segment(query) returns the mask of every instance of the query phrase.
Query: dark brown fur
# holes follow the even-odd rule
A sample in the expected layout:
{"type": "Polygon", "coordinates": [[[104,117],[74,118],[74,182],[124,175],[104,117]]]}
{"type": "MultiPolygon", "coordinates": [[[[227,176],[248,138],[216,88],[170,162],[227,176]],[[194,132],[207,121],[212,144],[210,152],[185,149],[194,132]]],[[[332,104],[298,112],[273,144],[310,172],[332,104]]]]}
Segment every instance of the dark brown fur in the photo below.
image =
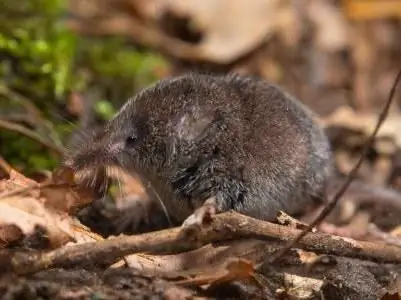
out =
{"type": "Polygon", "coordinates": [[[274,85],[259,79],[229,75],[225,76],[215,76],[191,74],[163,80],[143,90],[124,105],[116,116],[99,132],[66,156],[66,164],[78,171],[93,170],[106,165],[117,165],[150,181],[162,198],[172,218],[177,222],[182,222],[187,217],[209,197],[215,196],[221,211],[232,209],[257,218],[268,220],[274,219],[279,208],[290,214],[299,213],[315,199],[321,198],[327,179],[331,172],[331,154],[328,141],[322,130],[313,121],[311,112],[290,96],[274,85]]]}

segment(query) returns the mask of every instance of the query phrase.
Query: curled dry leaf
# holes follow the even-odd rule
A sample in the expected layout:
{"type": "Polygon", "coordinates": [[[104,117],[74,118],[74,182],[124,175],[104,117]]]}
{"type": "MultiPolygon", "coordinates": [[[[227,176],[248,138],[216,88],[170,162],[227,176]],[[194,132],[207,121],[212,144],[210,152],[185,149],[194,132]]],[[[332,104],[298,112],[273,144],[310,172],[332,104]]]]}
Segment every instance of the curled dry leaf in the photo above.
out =
{"type": "MultiPolygon", "coordinates": [[[[26,177],[14,169],[11,169],[9,173],[9,178],[4,180],[0,180],[0,197],[6,193],[7,193],[13,190],[26,187],[35,187],[38,183],[26,177]]],[[[27,191],[30,195],[34,197],[38,197],[39,196],[39,192],[34,189],[30,189],[32,190],[27,191]]]]}
{"type": "Polygon", "coordinates": [[[253,264],[249,261],[244,259],[238,258],[230,258],[226,263],[226,264],[217,268],[211,268],[203,273],[203,272],[198,274],[193,278],[182,280],[175,283],[183,286],[193,286],[212,285],[216,285],[233,281],[238,280],[253,278],[254,271],[255,269],[253,264]]]}
{"type": "Polygon", "coordinates": [[[78,242],[95,241],[95,237],[81,229],[74,219],[65,214],[57,213],[46,208],[41,202],[34,198],[28,197],[14,196],[16,197],[5,198],[0,201],[0,225],[4,228],[8,228],[7,235],[7,241],[16,241],[17,238],[22,238],[18,231],[14,231],[15,236],[11,236],[13,231],[10,231],[10,225],[15,225],[25,237],[33,234],[38,227],[44,229],[49,243],[52,248],[58,247],[69,242],[78,242]]]}
{"type": "Polygon", "coordinates": [[[238,240],[213,245],[209,244],[197,249],[182,253],[163,255],[156,255],[140,253],[126,256],[124,259],[128,266],[144,272],[171,275],[178,277],[191,277],[208,272],[208,268],[216,269],[221,268],[226,262],[234,257],[250,261],[256,266],[264,261],[266,253],[273,252],[276,246],[272,241],[267,245],[262,241],[250,239],[238,240]]]}
{"type": "Polygon", "coordinates": [[[64,244],[70,240],[67,234],[64,232],[66,225],[62,225],[62,220],[51,215],[37,199],[30,197],[23,197],[18,196],[2,199],[0,203],[0,225],[16,225],[22,232],[26,236],[34,233],[37,227],[45,228],[50,244],[55,247],[64,244]]]}
{"type": "Polygon", "coordinates": [[[71,210],[92,200],[88,192],[74,186],[74,179],[72,171],[68,169],[59,169],[54,172],[52,177],[47,181],[42,183],[38,183],[28,178],[14,170],[11,170],[9,179],[0,181],[0,190],[3,197],[0,200],[0,237],[3,247],[4,247],[25,237],[34,234],[37,228],[43,229],[51,247],[55,248],[70,242],[82,242],[99,240],[100,237],[86,229],[75,220],[68,215],[71,210]],[[11,196],[4,196],[4,195],[19,191],[22,193],[15,193],[11,196]]]}
{"type": "Polygon", "coordinates": [[[74,172],[69,168],[59,168],[54,171],[49,181],[47,182],[48,186],[41,189],[40,192],[40,196],[45,199],[45,206],[54,210],[62,212],[70,213],[74,212],[78,208],[87,205],[93,201],[93,196],[91,190],[75,186],[74,172]]]}
{"type": "Polygon", "coordinates": [[[178,16],[189,16],[195,26],[201,30],[203,37],[198,46],[199,51],[207,58],[213,61],[225,63],[232,61],[256,47],[268,37],[269,39],[276,32],[279,21],[277,14],[278,9],[284,4],[276,0],[256,0],[246,1],[238,0],[224,1],[206,0],[202,1],[190,0],[181,0],[177,1],[163,1],[165,6],[165,10],[172,12],[178,16]]]}

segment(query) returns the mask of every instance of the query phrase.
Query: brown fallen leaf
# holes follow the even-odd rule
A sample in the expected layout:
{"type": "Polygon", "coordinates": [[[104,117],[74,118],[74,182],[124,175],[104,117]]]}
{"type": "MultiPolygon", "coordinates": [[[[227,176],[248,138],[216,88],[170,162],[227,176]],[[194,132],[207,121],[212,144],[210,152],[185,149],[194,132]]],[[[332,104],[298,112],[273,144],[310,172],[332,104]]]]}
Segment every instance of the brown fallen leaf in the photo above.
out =
{"type": "MultiPolygon", "coordinates": [[[[348,106],[339,107],[332,114],[319,121],[326,127],[337,126],[342,127],[359,132],[363,133],[362,140],[364,140],[372,132],[376,124],[377,118],[376,114],[364,114],[358,113],[348,106]]],[[[380,129],[377,135],[375,143],[375,149],[381,154],[392,155],[401,145],[401,133],[399,129],[401,126],[400,116],[396,114],[391,114],[386,120],[386,121],[380,129]]]]}
{"type": "Polygon", "coordinates": [[[255,270],[254,265],[249,261],[244,259],[238,258],[230,258],[222,267],[215,269],[212,268],[204,273],[198,274],[193,278],[186,279],[175,282],[177,285],[188,286],[216,285],[233,281],[252,278],[255,270]]]}
{"type": "Polygon", "coordinates": [[[0,225],[0,249],[4,248],[8,245],[14,242],[16,242],[22,239],[24,235],[17,225],[9,224],[7,225],[0,225]]]}
{"type": "Polygon", "coordinates": [[[92,201],[91,192],[75,186],[73,171],[64,167],[53,172],[51,177],[44,182],[40,183],[26,177],[15,170],[11,170],[9,178],[5,180],[0,181],[0,229],[1,246],[4,247],[23,238],[34,234],[38,227],[44,230],[44,234],[51,248],[55,248],[70,242],[77,243],[102,239],[101,237],[90,231],[69,215],[76,208],[92,201]]]}
{"type": "Polygon", "coordinates": [[[74,173],[72,169],[66,167],[57,169],[53,172],[51,178],[43,183],[46,187],[40,189],[40,197],[45,198],[45,207],[61,212],[65,212],[71,214],[78,208],[87,205],[93,201],[93,194],[90,189],[75,185],[74,173]]]}
{"type": "Polygon", "coordinates": [[[296,21],[294,11],[289,3],[278,0],[252,0],[246,1],[238,0],[224,1],[206,0],[202,1],[190,0],[171,0],[143,1],[137,5],[141,15],[140,20],[133,15],[129,15],[126,8],[129,3],[133,6],[136,1],[104,1],[88,0],[83,6],[82,1],[71,0],[69,10],[77,17],[70,23],[71,28],[76,31],[92,34],[106,34],[125,35],[148,47],[155,48],[161,48],[162,52],[166,52],[175,57],[192,60],[196,59],[221,64],[228,64],[245,55],[262,44],[263,42],[272,38],[280,31],[288,32],[293,30],[282,30],[288,28],[293,29],[296,21]],[[188,19],[191,29],[202,36],[196,43],[191,43],[183,39],[179,39],[176,32],[168,32],[171,27],[166,25],[166,19],[179,20],[183,18],[188,19]],[[147,26],[153,24],[158,26],[147,26]],[[90,29],[87,24],[91,24],[90,29]],[[125,2],[126,5],[120,5],[125,2]]]}
{"type": "MultiPolygon", "coordinates": [[[[17,189],[31,187],[35,187],[38,183],[33,180],[26,177],[25,176],[14,169],[10,169],[12,170],[9,170],[9,178],[4,180],[0,180],[0,197],[9,192],[17,189]]],[[[34,197],[38,197],[39,193],[37,190],[33,189],[27,191],[30,195],[34,197]]]]}
{"type": "MultiPolygon", "coordinates": [[[[41,201],[32,197],[27,197],[16,196],[0,200],[0,226],[6,226],[5,228],[9,228],[8,226],[13,225],[17,227],[22,232],[23,236],[28,236],[34,233],[38,226],[44,229],[51,248],[56,248],[69,242],[73,242],[77,243],[97,240],[102,239],[95,234],[83,229],[76,220],[64,213],[60,213],[47,209],[41,201]]],[[[9,230],[7,233],[7,241],[15,241],[17,237],[21,238],[21,235],[15,236],[10,236],[9,230]]]]}
{"type": "Polygon", "coordinates": [[[234,257],[250,261],[257,266],[263,262],[267,253],[274,252],[278,245],[272,242],[267,245],[264,241],[249,239],[244,240],[228,241],[227,242],[213,245],[209,244],[197,249],[185,252],[175,254],[159,255],[145,253],[141,253],[125,256],[124,261],[120,261],[111,267],[121,266],[126,264],[130,267],[134,268],[143,272],[154,273],[166,275],[173,275],[177,277],[192,277],[198,274],[205,273],[211,268],[213,269],[220,268],[230,259],[234,257]]]}

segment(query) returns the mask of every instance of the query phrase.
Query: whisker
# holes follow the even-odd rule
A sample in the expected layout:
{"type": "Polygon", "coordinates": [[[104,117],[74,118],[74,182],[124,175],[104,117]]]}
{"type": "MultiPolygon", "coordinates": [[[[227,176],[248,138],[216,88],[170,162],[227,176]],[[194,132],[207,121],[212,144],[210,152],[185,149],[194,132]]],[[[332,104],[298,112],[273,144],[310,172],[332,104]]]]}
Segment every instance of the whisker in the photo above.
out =
{"type": "Polygon", "coordinates": [[[120,171],[118,171],[115,177],[116,177],[117,181],[117,183],[119,190],[120,195],[123,199],[123,194],[121,182],[121,178],[118,176],[118,172],[120,171]]]}
{"type": "Polygon", "coordinates": [[[103,199],[104,197],[105,199],[107,192],[108,194],[109,184],[110,169],[108,165],[107,164],[105,167],[104,185],[103,199]]]}
{"type": "Polygon", "coordinates": [[[96,168],[92,177],[91,183],[91,187],[93,190],[96,186],[96,180],[99,173],[99,169],[97,168],[96,168]]]}
{"type": "Polygon", "coordinates": [[[153,193],[156,197],[161,206],[166,217],[170,227],[174,226],[173,225],[168,213],[168,211],[165,205],[160,196],[149,180],[146,180],[146,184],[145,186],[147,190],[151,189],[153,193]]]}
{"type": "MultiPolygon", "coordinates": [[[[151,191],[156,198],[159,203],[168,222],[170,227],[174,226],[173,225],[168,212],[167,208],[162,199],[152,184],[151,181],[146,178],[140,178],[142,182],[145,181],[145,182],[144,186],[147,192],[151,191]]],[[[129,158],[134,164],[134,160],[133,159],[129,157],[129,158]]],[[[145,176],[141,176],[139,177],[143,177],[145,176]]]]}
{"type": "MultiPolygon", "coordinates": [[[[122,199],[126,199],[127,197],[127,189],[124,189],[124,191],[121,187],[122,178],[124,178],[123,175],[124,177],[123,171],[119,168],[117,168],[117,173],[116,175],[120,183],[120,195],[122,199]]],[[[124,182],[124,186],[128,183],[124,182]]]]}

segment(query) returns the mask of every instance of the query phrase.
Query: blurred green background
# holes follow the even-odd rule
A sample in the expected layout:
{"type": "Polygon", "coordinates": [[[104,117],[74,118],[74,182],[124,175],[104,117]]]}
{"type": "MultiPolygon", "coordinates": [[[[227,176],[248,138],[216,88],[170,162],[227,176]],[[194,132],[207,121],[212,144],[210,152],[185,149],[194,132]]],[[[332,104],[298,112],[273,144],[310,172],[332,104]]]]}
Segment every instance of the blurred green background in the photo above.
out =
{"type": "MultiPolygon", "coordinates": [[[[63,22],[67,2],[63,0],[38,0],[26,1],[2,0],[0,6],[0,119],[8,121],[21,123],[29,127],[34,127],[37,134],[48,138],[59,147],[67,141],[69,135],[74,129],[73,123],[75,119],[66,108],[74,95],[82,96],[81,92],[91,90],[97,97],[95,105],[96,117],[102,119],[110,118],[121,103],[137,90],[159,78],[166,63],[158,54],[135,48],[122,38],[83,38],[68,30],[63,22]]],[[[12,166],[28,174],[32,171],[55,168],[60,157],[48,148],[14,131],[1,130],[0,139],[0,153],[12,166]]]]}
{"type": "MultiPolygon", "coordinates": [[[[62,149],[79,128],[85,129],[110,118],[125,101],[143,87],[161,78],[190,71],[205,71],[209,73],[223,73],[232,72],[256,75],[276,83],[286,89],[323,118],[335,113],[339,109],[350,109],[358,115],[366,113],[376,115],[386,99],[401,62],[401,6],[397,1],[323,0],[237,0],[233,1],[161,0],[1,0],[0,5],[0,156],[12,166],[28,176],[33,172],[52,169],[58,164],[61,151],[52,148],[62,149]]],[[[398,92],[393,110],[401,111],[401,99],[398,92]]]]}

